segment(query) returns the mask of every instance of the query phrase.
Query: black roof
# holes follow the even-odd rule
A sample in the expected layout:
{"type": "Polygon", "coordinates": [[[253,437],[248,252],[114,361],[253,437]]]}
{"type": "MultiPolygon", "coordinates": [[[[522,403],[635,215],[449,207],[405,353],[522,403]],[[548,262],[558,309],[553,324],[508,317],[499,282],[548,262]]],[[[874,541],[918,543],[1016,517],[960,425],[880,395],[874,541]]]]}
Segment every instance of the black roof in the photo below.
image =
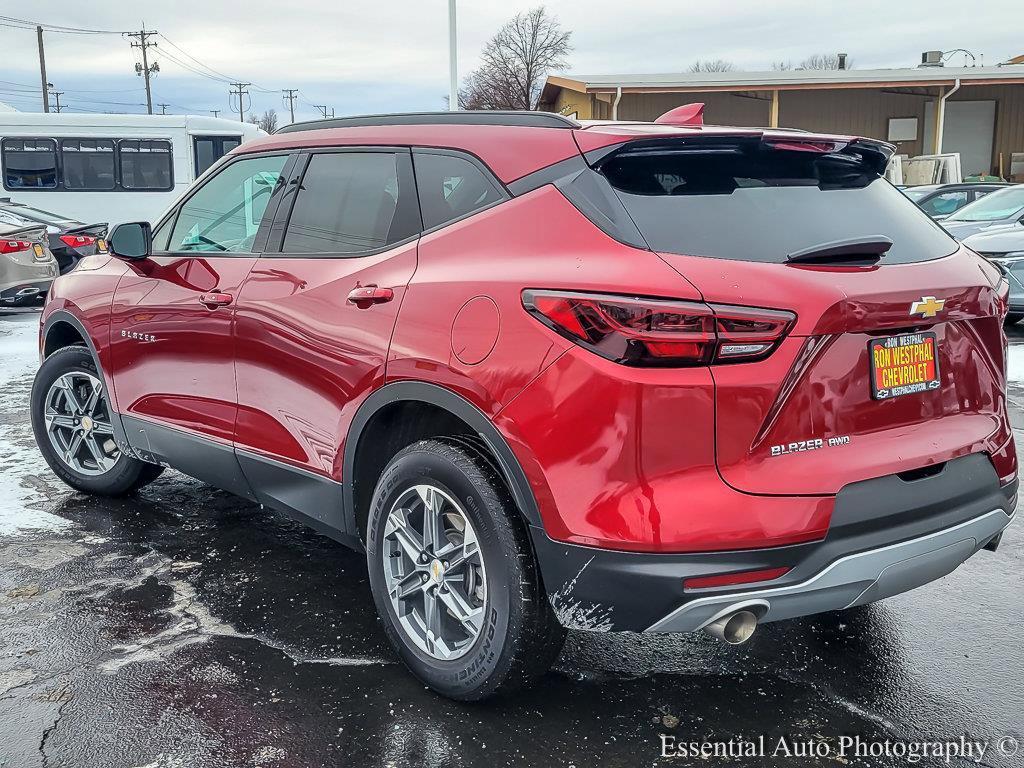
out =
{"type": "Polygon", "coordinates": [[[277,129],[275,134],[335,128],[399,125],[482,125],[559,128],[566,129],[579,128],[580,124],[564,116],[553,113],[530,111],[494,111],[475,110],[471,111],[453,111],[387,114],[320,119],[289,124],[277,129]]]}

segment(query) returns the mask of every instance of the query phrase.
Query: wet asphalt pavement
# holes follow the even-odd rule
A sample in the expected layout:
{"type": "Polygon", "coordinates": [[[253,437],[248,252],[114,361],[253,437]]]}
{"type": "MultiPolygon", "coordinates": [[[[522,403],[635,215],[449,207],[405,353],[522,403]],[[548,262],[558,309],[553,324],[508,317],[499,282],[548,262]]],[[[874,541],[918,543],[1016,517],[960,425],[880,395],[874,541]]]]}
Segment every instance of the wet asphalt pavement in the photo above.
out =
{"type": "MultiPolygon", "coordinates": [[[[907,765],[905,757],[838,755],[840,737],[859,735],[864,742],[989,741],[983,764],[1003,768],[1024,765],[1008,737],[1024,733],[1024,532],[1016,520],[996,553],[980,553],[942,581],[863,609],[762,626],[749,644],[734,649],[702,636],[656,636],[571,633],[557,667],[536,687],[503,701],[467,706],[443,700],[412,680],[388,647],[369,594],[364,558],[278,515],[170,471],[130,500],[99,500],[71,492],[49,472],[34,446],[27,411],[28,393],[36,362],[36,313],[0,314],[0,766],[102,766],[168,768],[199,766],[423,766],[907,765]],[[794,753],[810,740],[824,757],[661,758],[663,734],[681,742],[766,738],[771,753],[783,736],[794,753]]],[[[1011,364],[1018,380],[1010,392],[1019,441],[1024,441],[1024,337],[1021,330],[1011,364]]],[[[925,758],[919,765],[945,765],[942,758],[925,758]]]]}

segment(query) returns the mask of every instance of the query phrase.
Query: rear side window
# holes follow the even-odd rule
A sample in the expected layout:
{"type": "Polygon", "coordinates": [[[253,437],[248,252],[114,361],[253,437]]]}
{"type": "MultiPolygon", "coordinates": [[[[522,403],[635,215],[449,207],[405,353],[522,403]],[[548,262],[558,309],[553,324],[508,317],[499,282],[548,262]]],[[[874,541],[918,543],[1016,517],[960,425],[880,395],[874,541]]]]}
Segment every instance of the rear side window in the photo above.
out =
{"type": "Polygon", "coordinates": [[[302,180],[288,223],[282,249],[286,253],[318,253],[353,255],[375,251],[414,235],[417,229],[400,207],[400,189],[399,156],[390,152],[339,152],[312,155],[302,180]]]}
{"type": "Polygon", "coordinates": [[[173,188],[172,158],[171,143],[165,140],[126,139],[118,142],[118,155],[120,167],[121,183],[125,189],[138,190],[169,190],[173,188]]]}
{"type": "Polygon", "coordinates": [[[909,199],[881,177],[860,155],[770,147],[757,140],[648,144],[613,155],[599,167],[650,247],[656,251],[759,262],[784,262],[790,254],[840,240],[885,236],[895,243],[885,256],[884,263],[912,262],[942,257],[955,251],[956,243],[909,199]]]}
{"type": "Polygon", "coordinates": [[[431,229],[461,218],[501,200],[505,196],[493,181],[476,165],[468,159],[452,155],[420,152],[415,152],[414,156],[416,180],[424,229],[431,229]]]}
{"type": "Polygon", "coordinates": [[[64,188],[70,190],[97,191],[114,189],[116,187],[114,141],[109,139],[83,139],[62,139],[60,143],[63,169],[63,180],[64,188]]]}
{"type": "MultiPolygon", "coordinates": [[[[282,182],[282,171],[287,160],[286,155],[253,157],[236,161],[224,167],[204,183],[181,207],[167,245],[168,250],[177,252],[236,253],[250,253],[270,199],[282,182]]],[[[158,248],[164,235],[162,227],[155,240],[158,248]]]]}
{"type": "Polygon", "coordinates": [[[2,143],[4,182],[7,189],[55,189],[58,183],[56,142],[52,139],[42,138],[29,138],[25,139],[4,139],[2,143]]]}

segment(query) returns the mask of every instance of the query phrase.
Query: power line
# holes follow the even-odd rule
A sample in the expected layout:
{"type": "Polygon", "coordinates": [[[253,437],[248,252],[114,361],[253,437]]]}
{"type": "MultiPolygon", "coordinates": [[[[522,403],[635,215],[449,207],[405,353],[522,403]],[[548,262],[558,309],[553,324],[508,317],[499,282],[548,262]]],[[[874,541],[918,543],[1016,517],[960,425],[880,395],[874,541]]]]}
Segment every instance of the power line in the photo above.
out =
{"type": "Polygon", "coordinates": [[[28,29],[41,26],[44,30],[58,33],[75,34],[124,34],[120,31],[96,29],[59,25],[21,19],[0,15],[0,26],[16,27],[28,29]]]}
{"type": "Polygon", "coordinates": [[[161,33],[160,37],[173,48],[199,66],[227,82],[237,79],[213,68],[206,64],[187,52],[161,33]]]}

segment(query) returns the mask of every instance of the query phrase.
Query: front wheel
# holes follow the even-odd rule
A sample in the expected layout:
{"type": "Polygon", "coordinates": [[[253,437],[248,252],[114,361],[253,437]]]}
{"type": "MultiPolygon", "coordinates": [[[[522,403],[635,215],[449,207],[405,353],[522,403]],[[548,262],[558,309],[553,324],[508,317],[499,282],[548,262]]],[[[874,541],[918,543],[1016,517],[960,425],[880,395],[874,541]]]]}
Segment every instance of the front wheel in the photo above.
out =
{"type": "Polygon", "coordinates": [[[526,532],[508,492],[488,462],[473,447],[459,442],[433,439],[421,441],[399,452],[384,470],[372,498],[368,529],[367,552],[371,589],[388,638],[411,671],[427,685],[445,696],[461,700],[479,700],[526,683],[546,672],[561,648],[565,632],[555,619],[541,585],[526,532]]]}
{"type": "Polygon", "coordinates": [[[141,461],[124,453],[116,442],[112,419],[114,415],[109,405],[101,375],[89,350],[83,347],[68,347],[56,351],[44,361],[35,377],[30,400],[31,420],[36,442],[45,460],[57,476],[68,485],[80,491],[107,496],[123,495],[152,481],[162,472],[163,467],[141,461]]]}

